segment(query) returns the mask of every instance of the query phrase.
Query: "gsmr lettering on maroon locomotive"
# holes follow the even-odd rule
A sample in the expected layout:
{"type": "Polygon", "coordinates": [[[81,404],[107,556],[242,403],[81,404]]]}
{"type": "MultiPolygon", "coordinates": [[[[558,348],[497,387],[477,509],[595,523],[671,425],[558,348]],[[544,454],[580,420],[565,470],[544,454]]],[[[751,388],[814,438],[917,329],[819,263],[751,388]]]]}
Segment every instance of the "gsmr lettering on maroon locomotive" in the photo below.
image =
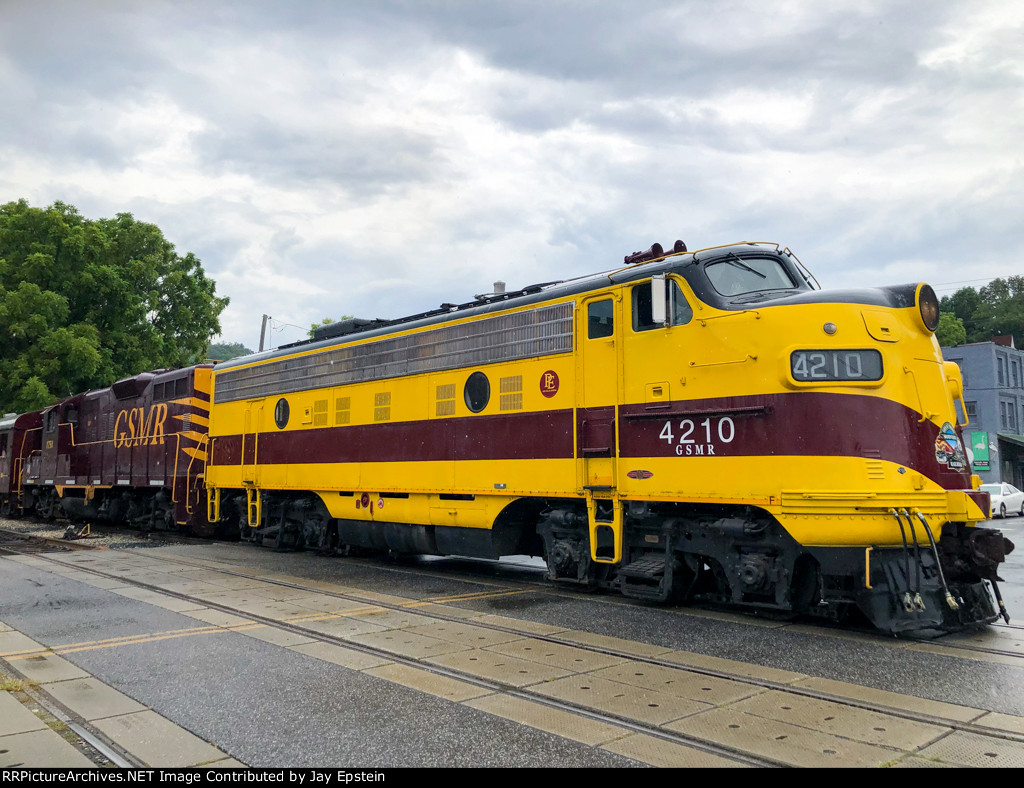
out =
{"type": "Polygon", "coordinates": [[[114,427],[114,444],[116,448],[132,447],[147,445],[163,445],[165,441],[165,428],[168,410],[167,403],[160,403],[147,407],[141,407],[121,410],[118,414],[114,427]]]}

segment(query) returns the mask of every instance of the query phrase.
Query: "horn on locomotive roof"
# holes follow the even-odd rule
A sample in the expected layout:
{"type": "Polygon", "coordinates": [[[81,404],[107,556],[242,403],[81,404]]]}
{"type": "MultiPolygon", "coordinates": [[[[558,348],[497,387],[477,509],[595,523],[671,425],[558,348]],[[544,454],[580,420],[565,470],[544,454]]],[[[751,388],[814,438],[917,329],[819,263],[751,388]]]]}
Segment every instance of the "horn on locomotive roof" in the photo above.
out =
{"type": "Polygon", "coordinates": [[[657,258],[663,256],[664,252],[663,248],[660,243],[655,242],[648,250],[635,252],[624,257],[624,263],[638,263],[657,258]]]}
{"type": "MultiPolygon", "coordinates": [[[[643,262],[661,257],[665,255],[664,249],[660,243],[654,243],[648,250],[635,252],[624,257],[624,262],[628,264],[643,262]]],[[[680,253],[688,251],[686,245],[682,240],[676,240],[670,253],[680,253]]]]}

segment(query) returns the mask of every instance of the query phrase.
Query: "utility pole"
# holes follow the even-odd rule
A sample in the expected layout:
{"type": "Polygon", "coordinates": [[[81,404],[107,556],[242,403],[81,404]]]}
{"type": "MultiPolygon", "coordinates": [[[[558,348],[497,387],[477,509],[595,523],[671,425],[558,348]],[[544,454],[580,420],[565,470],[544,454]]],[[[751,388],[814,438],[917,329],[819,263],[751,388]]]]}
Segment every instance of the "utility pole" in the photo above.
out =
{"type": "Polygon", "coordinates": [[[262,319],[261,333],[260,338],[259,350],[261,353],[264,349],[266,332],[268,321],[272,320],[270,315],[263,314],[262,319]]]}

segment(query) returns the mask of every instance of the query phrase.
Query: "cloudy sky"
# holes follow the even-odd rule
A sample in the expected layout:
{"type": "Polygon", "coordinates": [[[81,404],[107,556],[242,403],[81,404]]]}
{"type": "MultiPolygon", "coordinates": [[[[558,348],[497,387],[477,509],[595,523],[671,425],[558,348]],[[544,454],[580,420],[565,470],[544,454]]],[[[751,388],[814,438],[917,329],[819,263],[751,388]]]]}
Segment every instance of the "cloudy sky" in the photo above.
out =
{"type": "Polygon", "coordinates": [[[159,226],[180,253],[195,252],[231,304],[222,316],[223,340],[257,347],[262,314],[274,317],[274,345],[303,338],[299,327],[328,316],[396,317],[489,291],[496,279],[512,288],[608,269],[633,251],[683,238],[691,249],[745,240],[772,241],[791,247],[826,287],[929,280],[941,294],[1023,271],[1024,5],[1020,0],[678,0],[590,0],[293,0],[198,1],[0,0],[0,202],[22,198],[39,207],[64,200],[90,219],[126,212],[159,226]]]}

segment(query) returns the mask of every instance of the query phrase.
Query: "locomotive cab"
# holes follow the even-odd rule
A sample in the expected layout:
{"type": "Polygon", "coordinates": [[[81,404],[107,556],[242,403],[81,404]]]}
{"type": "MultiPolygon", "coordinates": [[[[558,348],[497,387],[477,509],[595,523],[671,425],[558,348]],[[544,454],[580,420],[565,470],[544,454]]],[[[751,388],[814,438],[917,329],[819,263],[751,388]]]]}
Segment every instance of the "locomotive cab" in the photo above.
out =
{"type": "MultiPolygon", "coordinates": [[[[840,617],[857,608],[882,630],[951,629],[996,618],[996,567],[1013,546],[997,532],[974,527],[989,511],[967,462],[954,400],[960,396],[959,377],[942,359],[933,336],[938,317],[937,300],[927,284],[848,291],[820,291],[792,255],[756,244],[702,251],[668,270],[667,311],[683,296],[693,307],[693,320],[666,320],[647,335],[642,290],[648,285],[625,277],[634,312],[615,339],[623,349],[605,362],[619,364],[617,473],[601,495],[622,500],[620,587],[625,594],[663,600],[679,594],[743,605],[840,617]]],[[[601,530],[617,530],[613,516],[601,530]]]]}
{"type": "Polygon", "coordinates": [[[43,410],[39,450],[30,457],[26,468],[25,483],[31,485],[30,495],[25,502],[25,507],[44,519],[54,519],[61,510],[60,492],[66,487],[76,485],[76,475],[84,473],[81,458],[77,456],[75,434],[78,424],[78,416],[83,395],[77,395],[43,410]]]}

